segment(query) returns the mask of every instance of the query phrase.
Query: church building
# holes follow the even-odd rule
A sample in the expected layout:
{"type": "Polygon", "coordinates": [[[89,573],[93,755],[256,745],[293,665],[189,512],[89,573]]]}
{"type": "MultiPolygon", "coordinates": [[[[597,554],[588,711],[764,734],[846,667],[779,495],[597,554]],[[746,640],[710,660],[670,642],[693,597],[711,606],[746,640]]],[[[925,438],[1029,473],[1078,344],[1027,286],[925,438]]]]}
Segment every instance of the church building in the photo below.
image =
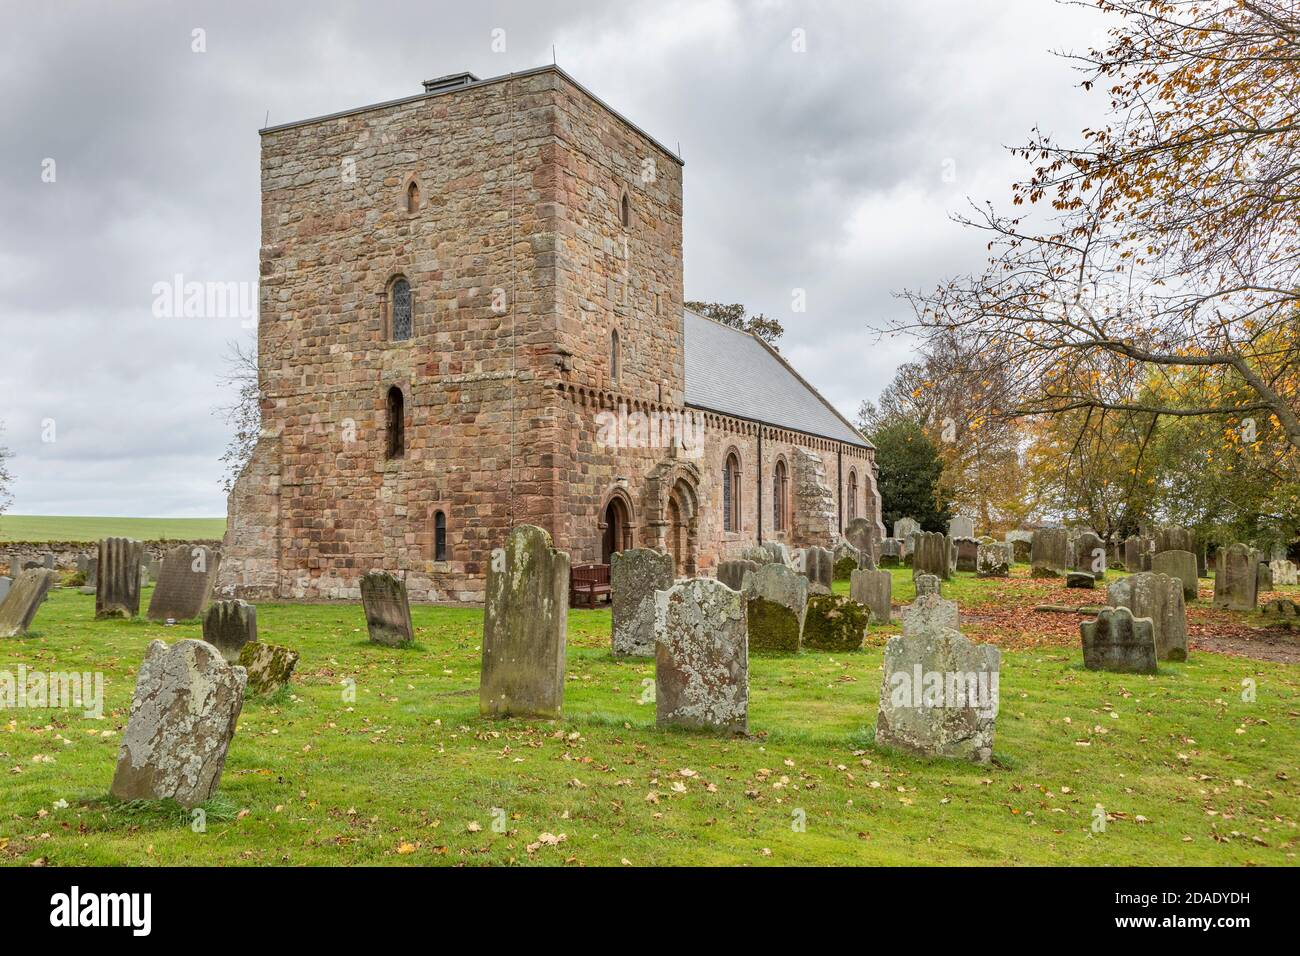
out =
{"type": "Polygon", "coordinates": [[[682,166],[680,159],[553,65],[485,80],[466,73],[431,80],[414,96],[262,130],[259,359],[262,429],[254,454],[231,493],[219,591],[252,599],[358,598],[360,577],[373,568],[405,574],[412,600],[481,601],[491,552],[518,523],[541,525],[575,565],[607,563],[613,551],[650,546],[671,552],[679,575],[702,575],[757,543],[833,546],[852,518],[867,517],[883,538],[873,446],[776,352],[759,338],[688,311],[683,305],[682,166]]]}

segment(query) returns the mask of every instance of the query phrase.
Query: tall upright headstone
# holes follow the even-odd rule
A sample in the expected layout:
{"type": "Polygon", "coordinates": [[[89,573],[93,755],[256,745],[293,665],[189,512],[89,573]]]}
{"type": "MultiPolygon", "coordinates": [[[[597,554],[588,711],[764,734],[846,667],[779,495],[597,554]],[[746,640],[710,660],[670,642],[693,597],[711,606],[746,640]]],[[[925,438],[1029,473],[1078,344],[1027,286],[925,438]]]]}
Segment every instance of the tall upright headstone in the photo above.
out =
{"type": "Polygon", "coordinates": [[[151,597],[147,614],[149,620],[157,622],[188,620],[201,616],[210,602],[221,561],[221,552],[202,546],[181,545],[166,551],[158,577],[158,582],[151,597]]]}
{"type": "Polygon", "coordinates": [[[969,537],[954,538],[957,555],[955,565],[957,571],[973,572],[977,571],[980,543],[976,539],[969,537]]]}
{"type": "Polygon", "coordinates": [[[1271,579],[1273,586],[1296,586],[1298,579],[1297,565],[1288,560],[1280,559],[1269,562],[1267,566],[1271,573],[1271,579]]]}
{"type": "Polygon", "coordinates": [[[203,640],[217,648],[227,663],[238,664],[245,644],[258,641],[257,630],[256,607],[241,600],[227,600],[212,603],[204,614],[202,625],[203,640]]]}
{"type": "Polygon", "coordinates": [[[1125,607],[1131,610],[1135,618],[1146,618],[1152,621],[1156,655],[1158,660],[1185,661],[1188,655],[1188,646],[1182,581],[1176,578],[1153,572],[1141,572],[1115,581],[1107,590],[1107,603],[1113,607],[1125,607]]]}
{"type": "Polygon", "coordinates": [[[877,531],[874,523],[863,517],[850,519],[845,528],[844,537],[847,542],[858,550],[860,557],[859,568],[868,567],[867,560],[875,561],[879,557],[877,531]]]}
{"type": "Polygon", "coordinates": [[[803,575],[808,579],[810,593],[827,594],[831,593],[834,577],[834,555],[830,550],[816,546],[803,549],[801,558],[803,575]]]}
{"type": "Polygon", "coordinates": [[[906,541],[911,535],[921,530],[921,525],[914,519],[909,517],[905,517],[895,521],[893,537],[899,539],[906,541]]]}
{"type": "Polygon", "coordinates": [[[748,650],[745,596],[709,579],[691,579],[657,594],[656,619],[656,717],[658,726],[737,732],[747,731],[748,699],[748,650]]]}
{"type": "Polygon", "coordinates": [[[111,537],[100,540],[96,584],[96,619],[115,618],[131,619],[139,615],[141,568],[143,546],[141,542],[121,537],[111,537]]]}
{"type": "Polygon", "coordinates": [[[373,570],[363,576],[361,582],[361,596],[370,641],[390,647],[403,647],[414,641],[414,630],[411,620],[407,588],[403,580],[388,572],[373,570]]]}
{"type": "Polygon", "coordinates": [[[1256,559],[1255,552],[1245,544],[1237,543],[1219,551],[1214,582],[1213,607],[1232,610],[1254,611],[1257,603],[1257,573],[1255,569],[1256,559]]]}
{"type": "Polygon", "coordinates": [[[889,624],[891,619],[891,607],[892,575],[886,570],[860,570],[852,572],[850,583],[850,597],[855,601],[868,607],[872,619],[878,623],[889,624]]]}
{"type": "Polygon", "coordinates": [[[1061,528],[1047,528],[1034,531],[1031,546],[1031,577],[1062,577],[1068,569],[1069,540],[1066,530],[1061,528]]]}
{"type": "Polygon", "coordinates": [[[227,664],[215,647],[204,641],[182,640],[169,648],[161,641],[152,641],[138,675],[130,716],[122,741],[110,793],[122,801],[172,799],[187,809],[207,801],[216,792],[244,698],[247,678],[244,668],[227,664]]]}
{"type": "Polygon", "coordinates": [[[1124,540],[1123,562],[1125,570],[1132,572],[1137,572],[1141,570],[1141,558],[1143,550],[1143,539],[1136,535],[1132,535],[1124,540]]]}
{"type": "Polygon", "coordinates": [[[17,579],[0,605],[0,638],[20,637],[26,634],[37,612],[47,596],[49,590],[57,579],[57,573],[44,568],[33,568],[19,572],[17,579]]]}
{"type": "Polygon", "coordinates": [[[914,536],[915,547],[912,566],[913,578],[926,574],[934,575],[943,580],[948,580],[951,576],[951,557],[949,553],[952,541],[946,536],[937,532],[917,532],[914,536]]]}
{"type": "Polygon", "coordinates": [[[1099,535],[1090,531],[1084,531],[1075,538],[1073,545],[1073,554],[1072,569],[1090,573],[1099,578],[1103,577],[1106,570],[1106,555],[1105,544],[1099,535]]]}
{"type": "Polygon", "coordinates": [[[968,516],[962,515],[957,515],[950,519],[948,525],[948,536],[954,539],[961,538],[975,538],[974,520],[968,516]]]}
{"type": "Polygon", "coordinates": [[[651,549],[627,549],[613,554],[611,560],[612,619],[611,650],[615,656],[653,656],[655,649],[655,593],[672,587],[674,579],[674,563],[671,554],[651,549]]]}
{"type": "Polygon", "coordinates": [[[759,562],[743,559],[736,559],[719,562],[715,576],[718,580],[734,590],[741,590],[745,573],[749,571],[756,571],[768,562],[759,562]]]}
{"type": "MultiPolygon", "coordinates": [[[[570,556],[553,548],[549,534],[538,526],[522,525],[512,529],[503,548],[493,550],[487,580],[480,692],[480,714],[495,717],[510,715],[559,718],[562,713],[570,556]]],[[[723,585],[715,585],[733,594],[723,585]]]]}
{"type": "Polygon", "coordinates": [[[1195,601],[1198,593],[1197,560],[1196,555],[1189,551],[1175,550],[1168,550],[1152,555],[1152,572],[1172,576],[1181,582],[1185,601],[1195,601]]]}

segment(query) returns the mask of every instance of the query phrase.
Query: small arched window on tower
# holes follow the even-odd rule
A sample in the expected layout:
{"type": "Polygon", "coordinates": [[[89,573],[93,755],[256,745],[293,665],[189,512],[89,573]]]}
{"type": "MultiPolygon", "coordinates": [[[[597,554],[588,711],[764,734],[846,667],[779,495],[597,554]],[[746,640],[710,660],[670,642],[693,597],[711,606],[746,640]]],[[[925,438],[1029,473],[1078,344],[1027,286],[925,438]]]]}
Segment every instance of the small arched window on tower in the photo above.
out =
{"type": "Polygon", "coordinates": [[[774,470],[773,491],[774,525],[777,532],[783,532],[787,530],[788,518],[788,506],[787,502],[788,488],[788,480],[785,462],[778,459],[774,470]]]}
{"type": "Polygon", "coordinates": [[[620,207],[620,219],[621,225],[625,228],[630,227],[631,221],[631,215],[630,200],[628,194],[624,191],[621,196],[620,207]]]}
{"type": "Polygon", "coordinates": [[[388,390],[386,403],[387,409],[386,436],[387,440],[386,459],[398,459],[404,457],[404,418],[404,397],[400,387],[393,386],[388,390]]]}
{"type": "Polygon", "coordinates": [[[741,529],[741,479],[739,462],[735,452],[727,456],[723,471],[723,491],[724,531],[738,533],[741,529]]]}
{"type": "Polygon", "coordinates": [[[610,371],[611,383],[617,384],[620,376],[621,366],[620,339],[618,331],[616,329],[611,332],[610,347],[610,371]]]}
{"type": "Polygon", "coordinates": [[[434,561],[448,561],[447,554],[446,527],[446,513],[440,510],[435,513],[434,530],[434,561]]]}
{"type": "Polygon", "coordinates": [[[847,490],[847,516],[851,520],[857,517],[857,504],[858,484],[856,470],[851,470],[848,477],[847,490]]]}
{"type": "Polygon", "coordinates": [[[413,299],[410,284],[404,277],[399,277],[391,283],[389,294],[389,314],[390,336],[393,341],[404,341],[412,338],[413,320],[413,299]]]}
{"type": "Polygon", "coordinates": [[[420,205],[420,193],[418,184],[413,180],[407,187],[406,196],[406,206],[408,215],[413,215],[418,212],[420,205]]]}

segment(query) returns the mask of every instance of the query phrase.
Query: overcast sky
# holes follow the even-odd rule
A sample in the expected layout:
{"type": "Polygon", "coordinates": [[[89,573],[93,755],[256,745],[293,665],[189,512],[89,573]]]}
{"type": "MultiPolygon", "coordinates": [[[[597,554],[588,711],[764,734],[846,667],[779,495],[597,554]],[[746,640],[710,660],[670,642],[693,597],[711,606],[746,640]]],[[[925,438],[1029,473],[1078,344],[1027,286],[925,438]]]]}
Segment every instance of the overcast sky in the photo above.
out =
{"type": "Polygon", "coordinates": [[[847,417],[887,384],[910,344],[878,341],[868,326],[900,311],[892,293],[979,267],[983,242],[947,219],[970,198],[1005,204],[1022,166],[1005,152],[1035,125],[1071,137],[1099,116],[1099,94],[1082,93],[1070,65],[1052,53],[1096,43],[1101,16],[1044,0],[916,0],[892,2],[473,3],[409,2],[9,2],[0,5],[0,387],[0,442],[13,450],[13,513],[164,516],[224,515],[220,461],[230,428],[211,410],[224,399],[218,383],[226,341],[249,335],[238,319],[161,319],[153,316],[154,286],[181,273],[187,280],[256,282],[259,239],[259,127],[418,93],[425,78],[466,70],[485,78],[550,62],[552,55],[576,79],[685,159],[685,281],[687,298],[742,302],[785,323],[782,351],[847,417]],[[806,289],[807,312],[790,312],[795,288],[806,289]],[[504,30],[505,51],[493,52],[493,30],[504,30]],[[194,52],[196,28],[207,50],[194,52]]]}

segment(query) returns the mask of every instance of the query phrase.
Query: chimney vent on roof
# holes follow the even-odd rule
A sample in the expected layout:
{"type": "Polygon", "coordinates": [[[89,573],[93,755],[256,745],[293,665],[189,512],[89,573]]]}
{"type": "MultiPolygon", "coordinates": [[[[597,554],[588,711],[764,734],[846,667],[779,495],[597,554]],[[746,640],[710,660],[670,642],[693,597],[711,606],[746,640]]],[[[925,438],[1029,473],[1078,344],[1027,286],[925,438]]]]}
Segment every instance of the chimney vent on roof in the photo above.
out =
{"type": "Polygon", "coordinates": [[[423,87],[427,93],[433,93],[468,85],[478,81],[478,77],[470,72],[461,72],[423,81],[423,87]]]}

